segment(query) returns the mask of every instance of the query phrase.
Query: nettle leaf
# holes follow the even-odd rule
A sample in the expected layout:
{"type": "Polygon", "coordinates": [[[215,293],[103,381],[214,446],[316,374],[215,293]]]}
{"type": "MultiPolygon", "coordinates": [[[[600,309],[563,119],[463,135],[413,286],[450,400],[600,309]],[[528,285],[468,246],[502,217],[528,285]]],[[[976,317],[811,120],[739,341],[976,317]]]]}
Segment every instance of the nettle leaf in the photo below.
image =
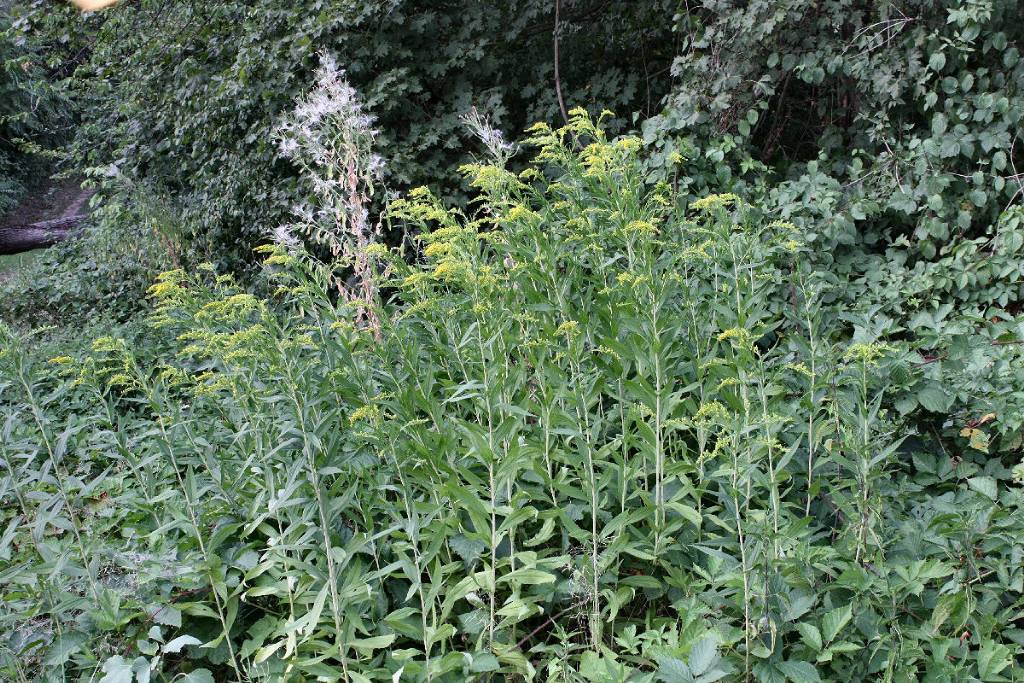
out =
{"type": "Polygon", "coordinates": [[[977,656],[978,669],[979,675],[983,681],[1002,680],[995,678],[1012,663],[1012,652],[1009,647],[987,639],[980,647],[977,656]]]}
{"type": "Polygon", "coordinates": [[[966,480],[970,489],[979,493],[994,501],[998,499],[998,485],[995,479],[991,477],[973,477],[966,480]]]}
{"type": "Polygon", "coordinates": [[[486,544],[482,541],[468,539],[465,535],[457,534],[448,539],[449,545],[459,556],[465,562],[471,564],[477,560],[486,548],[486,544]]]}
{"type": "Polygon", "coordinates": [[[688,664],[693,675],[698,677],[706,673],[718,660],[718,648],[716,640],[711,637],[704,637],[695,643],[692,647],[688,656],[688,664]]]}
{"type": "Polygon", "coordinates": [[[71,631],[62,634],[56,638],[53,645],[47,653],[45,663],[49,666],[59,666],[65,662],[74,654],[80,650],[89,640],[87,635],[78,631],[71,631]]]}
{"type": "Polygon", "coordinates": [[[656,655],[655,659],[658,664],[658,669],[655,675],[658,681],[662,683],[694,683],[694,677],[690,669],[686,663],[679,659],[670,656],[660,655],[656,655]]]}

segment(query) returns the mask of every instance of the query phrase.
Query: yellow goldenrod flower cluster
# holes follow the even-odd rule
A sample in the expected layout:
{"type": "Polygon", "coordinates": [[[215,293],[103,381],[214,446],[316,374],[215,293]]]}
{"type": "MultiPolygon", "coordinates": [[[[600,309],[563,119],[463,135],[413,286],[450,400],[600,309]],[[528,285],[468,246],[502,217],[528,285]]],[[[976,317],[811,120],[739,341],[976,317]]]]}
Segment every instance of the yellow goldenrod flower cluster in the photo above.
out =
{"type": "Polygon", "coordinates": [[[797,363],[787,363],[785,367],[809,378],[813,378],[814,376],[810,369],[802,362],[797,363]]]}
{"type": "Polygon", "coordinates": [[[454,225],[454,220],[450,211],[445,208],[437,198],[433,196],[427,188],[421,187],[411,191],[407,198],[396,199],[389,204],[387,212],[388,216],[409,221],[413,223],[425,226],[431,223],[438,223],[442,225],[454,225]]]}
{"type": "Polygon", "coordinates": [[[897,350],[894,346],[884,343],[872,342],[874,343],[856,343],[849,346],[844,354],[844,360],[848,362],[857,362],[869,365],[876,365],[879,359],[897,350]]]}
{"type": "Polygon", "coordinates": [[[744,328],[734,327],[723,331],[717,337],[717,341],[728,341],[738,348],[744,348],[748,349],[752,348],[754,339],[752,333],[748,330],[744,328]]]}
{"type": "Polygon", "coordinates": [[[185,292],[184,288],[180,285],[188,279],[183,270],[178,269],[161,273],[156,278],[155,284],[148,289],[148,294],[153,298],[160,300],[164,300],[176,298],[185,292]]]}
{"type": "Polygon", "coordinates": [[[506,220],[510,222],[525,221],[527,222],[541,218],[538,214],[525,206],[521,204],[516,204],[511,207],[506,215],[506,220]]]}
{"type": "Polygon", "coordinates": [[[740,201],[739,197],[732,193],[726,193],[724,194],[714,194],[694,201],[689,207],[694,211],[700,213],[708,213],[720,208],[727,208],[734,205],[740,201]]]}
{"type": "Polygon", "coordinates": [[[180,356],[194,356],[198,358],[219,358],[228,363],[239,364],[258,359],[263,355],[267,340],[267,331],[261,324],[253,324],[242,329],[228,332],[213,332],[202,329],[189,330],[178,336],[178,341],[189,342],[179,353],[180,356]]]}
{"type": "Polygon", "coordinates": [[[724,405],[717,401],[712,401],[701,404],[691,420],[694,426],[701,428],[724,423],[729,419],[729,414],[724,405]]]}
{"type": "Polygon", "coordinates": [[[387,247],[383,244],[375,242],[368,245],[365,249],[365,255],[380,258],[387,257],[390,253],[387,247]]]}
{"type": "Polygon", "coordinates": [[[621,272],[616,277],[616,282],[621,286],[625,287],[638,288],[650,282],[649,276],[627,272],[621,272]]]}
{"type": "Polygon", "coordinates": [[[467,264],[463,262],[454,260],[445,260],[438,264],[434,269],[432,275],[436,279],[445,282],[456,282],[462,280],[467,273],[468,269],[467,264]]]}
{"type": "Polygon", "coordinates": [[[428,258],[441,258],[451,256],[453,249],[453,245],[449,242],[434,242],[427,245],[423,253],[428,258]]]}
{"type": "Polygon", "coordinates": [[[413,289],[422,284],[428,283],[431,279],[429,273],[423,272],[415,272],[401,280],[400,286],[407,289],[413,289]]]}
{"type": "Polygon", "coordinates": [[[572,320],[568,320],[561,323],[555,332],[555,337],[563,337],[570,340],[576,337],[580,333],[578,321],[572,320]]]}
{"type": "Polygon", "coordinates": [[[246,293],[238,293],[222,299],[215,300],[203,305],[196,314],[196,320],[227,322],[244,319],[253,312],[262,310],[263,304],[253,295],[246,293]]]}
{"type": "Polygon", "coordinates": [[[367,404],[358,408],[349,415],[349,422],[352,426],[360,422],[374,423],[380,421],[381,413],[379,406],[367,404]]]}
{"type": "Polygon", "coordinates": [[[490,194],[506,195],[512,191],[522,189],[523,185],[517,175],[503,168],[493,165],[469,164],[461,166],[459,170],[469,181],[470,186],[490,194]]]}
{"type": "Polygon", "coordinates": [[[652,237],[658,234],[658,228],[651,221],[645,220],[632,220],[623,229],[623,233],[628,236],[652,237]]]}

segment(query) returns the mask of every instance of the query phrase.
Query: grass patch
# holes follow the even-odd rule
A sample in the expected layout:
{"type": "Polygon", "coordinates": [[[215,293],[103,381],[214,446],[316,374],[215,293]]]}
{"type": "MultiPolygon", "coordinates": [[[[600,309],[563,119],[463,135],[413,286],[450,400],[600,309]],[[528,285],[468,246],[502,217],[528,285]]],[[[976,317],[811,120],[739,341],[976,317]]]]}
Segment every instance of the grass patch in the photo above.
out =
{"type": "Polygon", "coordinates": [[[12,255],[4,255],[0,256],[0,274],[11,274],[19,269],[35,262],[41,257],[41,251],[34,251],[25,253],[12,255]]]}

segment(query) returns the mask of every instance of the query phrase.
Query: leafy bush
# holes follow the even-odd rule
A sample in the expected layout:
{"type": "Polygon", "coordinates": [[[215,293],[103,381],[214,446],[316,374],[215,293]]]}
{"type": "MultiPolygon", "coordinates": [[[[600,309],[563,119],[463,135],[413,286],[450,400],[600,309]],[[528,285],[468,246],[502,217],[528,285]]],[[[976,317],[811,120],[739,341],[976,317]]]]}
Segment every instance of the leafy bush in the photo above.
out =
{"type": "Polygon", "coordinates": [[[41,48],[33,42],[21,40],[11,22],[6,6],[0,6],[0,216],[10,210],[22,196],[33,173],[38,174],[49,166],[48,147],[61,138],[69,110],[66,96],[48,80],[41,48]]]}
{"type": "Polygon", "coordinates": [[[959,432],[994,431],[974,443],[1019,456],[1021,443],[1018,398],[1024,390],[1018,345],[1022,322],[1020,210],[1021,190],[1019,129],[1024,111],[1024,64],[1018,2],[998,0],[893,3],[795,1],[783,3],[703,4],[677,16],[677,32],[685,38],[673,67],[678,80],[662,114],[641,124],[654,153],[647,162],[651,179],[665,179],[692,196],[725,191],[741,193],[768,215],[790,220],[799,227],[815,269],[831,278],[830,299],[862,316],[868,335],[907,340],[920,352],[923,369],[914,393],[898,405],[904,413],[921,406],[935,414],[932,428],[965,446],[959,432]],[[982,428],[976,423],[992,412],[1000,419],[982,428]]]}
{"type": "MultiPolygon", "coordinates": [[[[977,237],[994,223],[1022,189],[1015,159],[1024,107],[1024,66],[1018,3],[1008,0],[889,3],[834,2],[826,7],[810,0],[782,3],[756,3],[722,12],[708,6],[678,16],[686,40],[673,68],[680,78],[663,115],[645,124],[652,134],[658,130],[704,131],[719,138],[701,151],[714,160],[750,158],[745,167],[730,170],[763,180],[757,161],[775,174],[774,200],[784,215],[793,214],[817,223],[814,243],[824,251],[853,246],[873,251],[903,236],[911,242],[910,256],[932,260],[942,247],[962,236],[977,237]]],[[[841,250],[834,267],[857,271],[858,265],[841,258],[857,251],[841,250]]],[[[681,140],[684,155],[693,141],[681,140]]]]}
{"type": "Polygon", "coordinates": [[[893,410],[917,374],[909,344],[865,337],[870,326],[842,307],[828,308],[828,279],[808,267],[810,254],[793,224],[767,220],[734,195],[713,195],[687,204],[666,184],[646,185],[639,138],[611,139],[580,110],[566,129],[532,128],[538,163],[517,174],[499,165],[473,164],[463,170],[478,194],[472,213],[448,207],[426,188],[390,204],[389,216],[421,227],[414,256],[343,232],[345,262],[321,262],[285,239],[265,249],[269,298],[259,298],[211,268],[164,273],[151,291],[156,309],[144,345],[104,336],[87,351],[42,361],[26,338],[6,330],[0,359],[3,465],[3,667],[11,678],[138,680],[466,680],[534,678],[601,681],[1000,680],[1019,676],[1020,632],[1013,627],[1021,597],[1021,492],[1005,462],[965,450],[951,459],[931,432],[914,433],[920,411],[893,410]],[[337,301],[338,272],[351,272],[353,258],[373,266],[357,270],[337,301]]]}

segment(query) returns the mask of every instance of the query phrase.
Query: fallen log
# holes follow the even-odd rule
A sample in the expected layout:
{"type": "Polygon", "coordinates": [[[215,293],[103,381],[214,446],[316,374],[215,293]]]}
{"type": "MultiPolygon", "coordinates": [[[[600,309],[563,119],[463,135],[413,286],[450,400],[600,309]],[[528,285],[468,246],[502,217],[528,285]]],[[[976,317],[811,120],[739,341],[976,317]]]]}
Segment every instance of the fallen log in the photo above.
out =
{"type": "Polygon", "coordinates": [[[84,214],[75,216],[60,218],[31,224],[2,226],[0,230],[0,255],[11,255],[51,246],[65,239],[75,233],[82,223],[88,216],[84,214]]]}

